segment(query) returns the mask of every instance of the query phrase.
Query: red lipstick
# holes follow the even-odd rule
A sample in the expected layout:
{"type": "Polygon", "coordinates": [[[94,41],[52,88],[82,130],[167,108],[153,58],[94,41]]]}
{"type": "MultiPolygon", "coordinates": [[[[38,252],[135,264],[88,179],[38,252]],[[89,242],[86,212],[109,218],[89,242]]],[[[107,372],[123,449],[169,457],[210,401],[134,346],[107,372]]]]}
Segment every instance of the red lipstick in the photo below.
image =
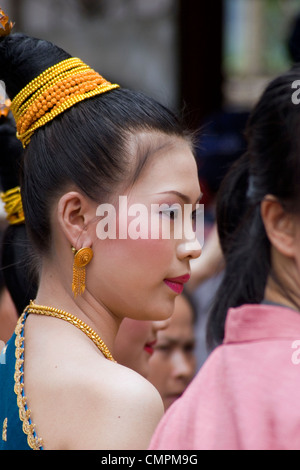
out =
{"type": "Polygon", "coordinates": [[[190,274],[185,274],[185,275],[174,278],[172,278],[164,279],[165,284],[175,292],[178,294],[181,294],[183,290],[184,286],[184,283],[188,282],[188,281],[190,278],[190,274]]]}
{"type": "Polygon", "coordinates": [[[155,341],[148,343],[145,344],[144,349],[149,355],[152,355],[154,351],[154,347],[157,341],[155,339],[155,341]]]}

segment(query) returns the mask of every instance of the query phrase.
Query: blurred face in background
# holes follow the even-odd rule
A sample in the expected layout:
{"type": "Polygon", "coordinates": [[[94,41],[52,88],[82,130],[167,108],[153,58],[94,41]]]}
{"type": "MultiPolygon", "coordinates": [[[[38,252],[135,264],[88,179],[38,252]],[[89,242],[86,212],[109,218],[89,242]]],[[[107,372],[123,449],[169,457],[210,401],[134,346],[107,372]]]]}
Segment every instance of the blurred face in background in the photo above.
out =
{"type": "Polygon", "coordinates": [[[195,340],[194,331],[194,324],[195,320],[193,307],[183,294],[176,298],[175,305],[175,309],[167,328],[158,332],[157,339],[153,354],[149,362],[149,372],[147,378],[158,390],[162,398],[166,410],[176,399],[180,397],[193,378],[196,372],[195,340]]]}
{"type": "Polygon", "coordinates": [[[3,286],[0,290],[0,352],[5,343],[9,340],[13,333],[18,319],[18,314],[15,305],[7,288],[3,286]]]}
{"type": "Polygon", "coordinates": [[[119,363],[134,370],[146,378],[149,372],[149,361],[154,351],[154,347],[156,343],[158,331],[162,330],[168,326],[170,320],[158,321],[147,321],[124,318],[121,323],[115,342],[114,357],[118,363],[119,363]]]}

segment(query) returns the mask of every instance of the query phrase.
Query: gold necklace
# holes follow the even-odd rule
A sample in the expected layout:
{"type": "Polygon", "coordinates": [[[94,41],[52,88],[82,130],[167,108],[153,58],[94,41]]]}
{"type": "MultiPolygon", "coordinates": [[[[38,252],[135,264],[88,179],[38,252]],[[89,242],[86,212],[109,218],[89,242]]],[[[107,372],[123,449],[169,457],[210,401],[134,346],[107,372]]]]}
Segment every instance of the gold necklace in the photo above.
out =
{"type": "Polygon", "coordinates": [[[116,363],[108,348],[98,334],[94,330],[81,320],[69,313],[59,309],[51,307],[38,305],[31,301],[24,311],[25,314],[30,314],[30,313],[49,316],[64,320],[68,322],[76,327],[86,334],[103,354],[106,358],[116,363]]]}

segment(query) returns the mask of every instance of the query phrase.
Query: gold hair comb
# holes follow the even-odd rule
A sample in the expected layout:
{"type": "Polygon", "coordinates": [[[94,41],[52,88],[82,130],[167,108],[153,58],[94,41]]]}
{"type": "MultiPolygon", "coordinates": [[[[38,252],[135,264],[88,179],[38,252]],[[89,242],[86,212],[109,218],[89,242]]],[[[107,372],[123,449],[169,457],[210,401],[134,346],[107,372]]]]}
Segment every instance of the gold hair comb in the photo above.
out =
{"type": "Polygon", "coordinates": [[[14,25],[9,19],[8,14],[7,16],[1,8],[0,11],[0,37],[3,37],[9,35],[14,25]]]}
{"type": "Polygon", "coordinates": [[[6,118],[8,115],[10,110],[11,102],[8,98],[6,100],[5,97],[0,94],[0,117],[2,116],[6,118]]]}

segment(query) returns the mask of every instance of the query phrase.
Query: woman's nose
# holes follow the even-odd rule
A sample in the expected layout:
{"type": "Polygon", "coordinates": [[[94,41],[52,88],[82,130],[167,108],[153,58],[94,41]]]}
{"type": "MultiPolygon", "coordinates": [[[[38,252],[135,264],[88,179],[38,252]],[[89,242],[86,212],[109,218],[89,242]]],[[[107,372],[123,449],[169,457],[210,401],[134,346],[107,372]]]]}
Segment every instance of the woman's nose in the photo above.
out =
{"type": "Polygon", "coordinates": [[[161,330],[165,330],[170,325],[171,319],[172,318],[168,318],[168,319],[160,321],[153,321],[153,330],[156,332],[161,330]]]}
{"type": "Polygon", "coordinates": [[[179,378],[186,378],[190,379],[193,377],[195,370],[195,361],[188,357],[186,355],[183,351],[177,351],[174,355],[172,359],[173,359],[173,376],[179,378]]]}
{"type": "Polygon", "coordinates": [[[201,254],[202,252],[202,248],[200,243],[196,236],[196,234],[194,234],[194,239],[190,240],[191,239],[185,239],[181,240],[177,248],[177,255],[179,259],[189,258],[190,259],[194,259],[198,258],[201,254]]]}

